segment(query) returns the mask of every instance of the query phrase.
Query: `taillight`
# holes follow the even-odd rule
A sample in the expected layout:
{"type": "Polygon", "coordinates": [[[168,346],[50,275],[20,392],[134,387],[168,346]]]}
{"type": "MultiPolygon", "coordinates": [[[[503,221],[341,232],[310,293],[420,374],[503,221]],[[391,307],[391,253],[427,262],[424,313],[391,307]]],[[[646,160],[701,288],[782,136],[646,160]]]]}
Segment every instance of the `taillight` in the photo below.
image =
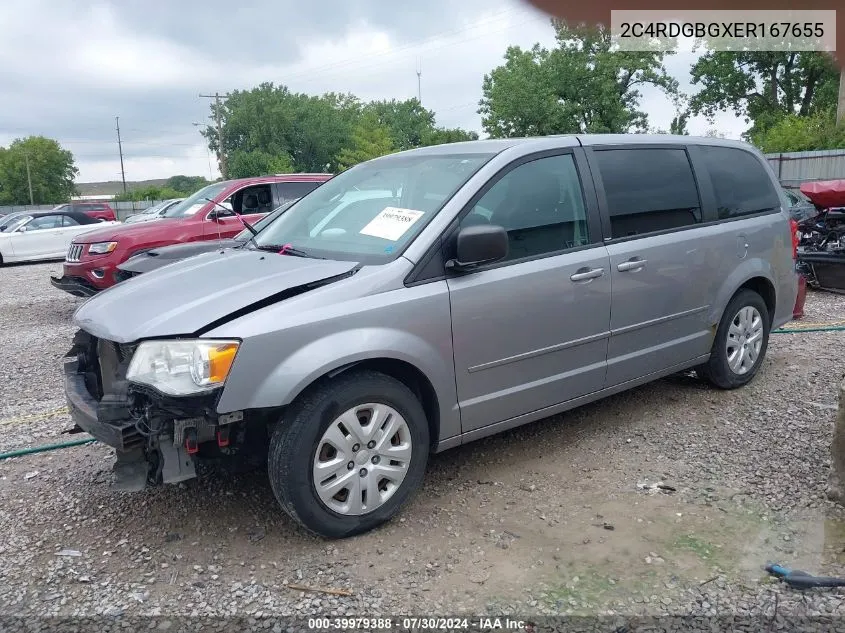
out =
{"type": "Polygon", "coordinates": [[[792,236],[793,259],[797,261],[797,251],[800,239],[799,234],[799,227],[798,222],[794,219],[790,219],[790,225],[792,236]]]}

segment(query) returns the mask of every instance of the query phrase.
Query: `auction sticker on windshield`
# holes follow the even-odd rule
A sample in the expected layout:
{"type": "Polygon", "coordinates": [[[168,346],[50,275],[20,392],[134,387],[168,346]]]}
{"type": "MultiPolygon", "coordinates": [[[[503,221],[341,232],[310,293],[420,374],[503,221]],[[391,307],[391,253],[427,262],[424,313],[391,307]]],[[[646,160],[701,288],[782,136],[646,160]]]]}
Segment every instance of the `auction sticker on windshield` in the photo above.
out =
{"type": "Polygon", "coordinates": [[[392,241],[396,241],[402,237],[424,214],[422,211],[392,207],[386,207],[358,233],[392,241]]]}

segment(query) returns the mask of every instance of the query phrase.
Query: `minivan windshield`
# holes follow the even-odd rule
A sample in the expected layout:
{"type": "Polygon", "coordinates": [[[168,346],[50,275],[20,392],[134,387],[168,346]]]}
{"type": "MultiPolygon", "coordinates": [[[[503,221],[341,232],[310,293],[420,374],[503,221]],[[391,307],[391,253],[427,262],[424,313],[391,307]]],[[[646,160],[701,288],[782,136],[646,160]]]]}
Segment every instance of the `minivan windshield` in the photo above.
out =
{"type": "Polygon", "coordinates": [[[227,188],[228,183],[224,182],[211,184],[199,190],[181,202],[169,208],[162,216],[167,218],[184,217],[194,214],[205,205],[210,203],[204,198],[214,199],[227,188]]]}
{"type": "MultiPolygon", "coordinates": [[[[288,201],[279,206],[270,213],[259,220],[251,224],[252,228],[259,232],[263,229],[283,213],[299,199],[288,201]]],[[[237,241],[246,241],[252,237],[253,233],[244,227],[244,230],[237,234],[233,239],[237,241]]]]}
{"type": "Polygon", "coordinates": [[[493,154],[467,154],[405,155],[399,154],[360,164],[336,176],[305,196],[285,213],[260,232],[253,242],[259,248],[269,249],[285,246],[307,256],[371,263],[383,263],[395,258],[439,211],[448,200],[493,154]]]}

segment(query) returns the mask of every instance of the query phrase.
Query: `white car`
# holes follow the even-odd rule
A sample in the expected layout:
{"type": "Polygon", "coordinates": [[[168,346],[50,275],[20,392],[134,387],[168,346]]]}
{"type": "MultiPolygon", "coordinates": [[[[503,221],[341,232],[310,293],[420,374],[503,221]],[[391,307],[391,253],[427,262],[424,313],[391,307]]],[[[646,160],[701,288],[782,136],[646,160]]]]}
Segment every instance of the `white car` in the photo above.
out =
{"type": "Polygon", "coordinates": [[[88,231],[100,229],[105,225],[116,225],[121,223],[114,221],[100,221],[79,212],[56,210],[35,212],[18,215],[8,222],[0,233],[0,264],[15,262],[58,259],[63,259],[73,238],[88,231]]]}

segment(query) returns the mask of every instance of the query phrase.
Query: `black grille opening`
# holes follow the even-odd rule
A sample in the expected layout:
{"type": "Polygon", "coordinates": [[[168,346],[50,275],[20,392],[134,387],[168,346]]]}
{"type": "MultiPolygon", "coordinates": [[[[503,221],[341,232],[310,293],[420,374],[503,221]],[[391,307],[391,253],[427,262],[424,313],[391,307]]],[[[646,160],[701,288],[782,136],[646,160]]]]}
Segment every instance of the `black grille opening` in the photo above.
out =
{"type": "Polygon", "coordinates": [[[138,275],[139,273],[132,272],[128,271],[118,270],[114,274],[114,278],[117,283],[121,282],[134,277],[138,275]]]}

